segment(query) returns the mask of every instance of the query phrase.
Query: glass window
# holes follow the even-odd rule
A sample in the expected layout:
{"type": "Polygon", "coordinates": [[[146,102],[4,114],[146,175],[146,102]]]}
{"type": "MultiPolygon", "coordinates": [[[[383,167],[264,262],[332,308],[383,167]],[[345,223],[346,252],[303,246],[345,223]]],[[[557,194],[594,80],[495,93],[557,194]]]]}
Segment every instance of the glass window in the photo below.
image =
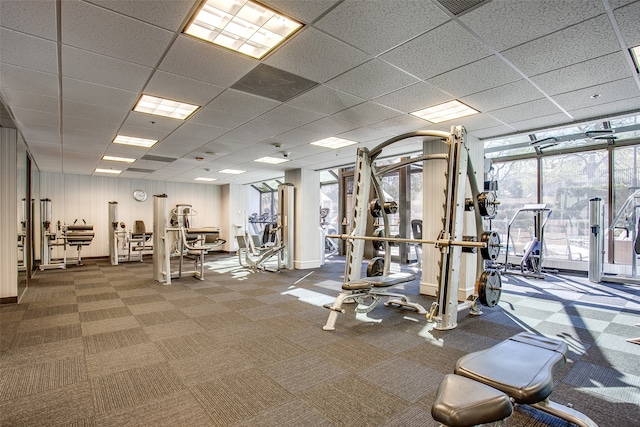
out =
{"type": "Polygon", "coordinates": [[[633,197],[638,188],[640,180],[640,174],[638,168],[640,164],[640,147],[635,146],[631,147],[619,148],[613,151],[614,164],[613,168],[614,200],[614,220],[617,215],[618,220],[613,231],[614,247],[613,263],[630,265],[635,255],[632,248],[638,224],[640,199],[633,197]]]}
{"type": "Polygon", "coordinates": [[[544,240],[546,257],[565,260],[588,260],[589,250],[589,198],[600,197],[605,203],[608,198],[608,155],[606,150],[599,150],[579,153],[546,157],[542,162],[543,192],[543,201],[553,212],[545,229],[544,240]]]}
{"type": "MultiPolygon", "coordinates": [[[[502,243],[506,242],[508,225],[518,210],[527,204],[536,204],[538,199],[537,190],[537,159],[527,159],[518,161],[494,163],[487,179],[498,182],[497,199],[499,203],[496,218],[491,221],[491,229],[499,233],[502,243]]],[[[524,246],[531,238],[532,233],[524,230],[524,224],[514,224],[511,231],[516,233],[511,237],[510,250],[515,247],[517,253],[521,253],[524,246]]]]}

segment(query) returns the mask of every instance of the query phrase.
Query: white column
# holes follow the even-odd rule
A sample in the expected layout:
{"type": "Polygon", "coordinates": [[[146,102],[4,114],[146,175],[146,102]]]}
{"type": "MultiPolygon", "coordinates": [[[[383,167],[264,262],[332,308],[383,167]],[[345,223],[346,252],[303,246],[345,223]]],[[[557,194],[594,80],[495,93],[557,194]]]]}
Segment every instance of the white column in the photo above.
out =
{"type": "Polygon", "coordinates": [[[306,169],[297,169],[285,172],[285,182],[293,184],[295,188],[295,203],[294,216],[295,220],[294,255],[294,269],[308,269],[320,267],[323,254],[321,252],[320,213],[320,172],[306,169]]]}
{"type": "Polygon", "coordinates": [[[0,222],[0,272],[0,303],[17,303],[18,281],[17,228],[18,219],[17,184],[17,129],[5,128],[0,128],[0,201],[0,218],[3,218],[0,222]]]}
{"type": "Polygon", "coordinates": [[[222,185],[221,198],[221,224],[222,232],[228,242],[222,248],[229,252],[235,252],[238,248],[237,242],[235,237],[237,229],[236,225],[242,225],[241,233],[244,233],[247,222],[248,196],[249,186],[233,184],[222,185]]]}

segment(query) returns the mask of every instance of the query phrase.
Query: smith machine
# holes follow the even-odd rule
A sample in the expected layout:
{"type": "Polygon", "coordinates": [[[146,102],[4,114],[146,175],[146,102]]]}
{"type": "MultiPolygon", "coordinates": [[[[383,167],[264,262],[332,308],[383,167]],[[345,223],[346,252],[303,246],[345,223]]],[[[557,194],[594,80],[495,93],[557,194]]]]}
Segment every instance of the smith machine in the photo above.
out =
{"type": "MultiPolygon", "coordinates": [[[[461,126],[453,126],[450,133],[439,131],[420,131],[404,134],[388,140],[371,150],[359,148],[357,154],[354,191],[354,213],[350,234],[328,235],[329,238],[340,238],[347,242],[347,259],[344,284],[341,292],[332,305],[324,305],[331,311],[323,330],[334,330],[338,314],[346,312],[341,305],[346,302],[357,302],[356,312],[367,313],[379,302],[381,297],[394,297],[385,304],[410,307],[427,316],[436,329],[445,330],[457,327],[457,312],[468,309],[474,314],[481,314],[478,302],[491,308],[499,302],[501,291],[501,280],[499,272],[485,267],[485,261],[495,262],[500,252],[500,237],[495,231],[484,231],[483,217],[494,215],[498,203],[495,198],[480,192],[474,169],[469,154],[465,129],[461,126]],[[446,162],[445,189],[439,188],[433,196],[433,206],[437,205],[444,189],[443,211],[441,218],[428,217],[425,206],[422,220],[425,225],[437,224],[441,220],[442,228],[433,239],[411,239],[377,236],[366,236],[367,211],[371,210],[373,215],[382,217],[384,224],[384,236],[390,236],[387,214],[393,210],[393,203],[385,202],[382,190],[382,176],[414,162],[441,161],[446,162]],[[424,250],[431,244],[440,254],[437,268],[439,269],[436,299],[428,312],[418,304],[410,302],[406,296],[387,292],[388,287],[414,280],[414,275],[388,272],[391,263],[389,246],[391,242],[421,244],[424,250]],[[425,148],[429,143],[436,141],[446,144],[446,153],[436,154],[426,154],[379,168],[375,166],[375,161],[385,148],[399,141],[414,137],[424,137],[425,148]],[[382,276],[362,278],[362,264],[366,241],[383,242],[385,249],[382,276]],[[477,237],[464,235],[465,221],[464,212],[473,213],[477,237]],[[460,280],[475,281],[464,285],[475,290],[466,300],[459,302],[460,280]],[[475,274],[468,268],[464,269],[462,253],[476,255],[475,274]],[[369,203],[372,186],[377,200],[369,203]],[[466,198],[467,182],[470,187],[472,198],[466,198]],[[366,298],[372,298],[374,302],[366,306],[366,298]]],[[[425,181],[424,191],[435,186],[427,184],[427,177],[422,177],[425,181]]],[[[432,266],[422,268],[424,278],[425,271],[432,266]]],[[[425,257],[424,264],[430,261],[425,257]]]]}

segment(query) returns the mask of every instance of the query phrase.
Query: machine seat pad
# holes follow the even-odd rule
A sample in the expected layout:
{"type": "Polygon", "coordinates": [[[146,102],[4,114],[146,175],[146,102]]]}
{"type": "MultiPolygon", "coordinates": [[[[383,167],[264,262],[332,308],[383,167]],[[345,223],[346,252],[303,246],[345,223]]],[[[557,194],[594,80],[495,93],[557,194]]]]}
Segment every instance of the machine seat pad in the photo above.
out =
{"type": "Polygon", "coordinates": [[[471,353],[460,358],[457,362],[454,370],[456,374],[470,378],[504,392],[518,403],[523,404],[531,404],[539,402],[547,398],[553,390],[553,373],[566,363],[567,345],[561,341],[524,332],[516,335],[485,350],[471,353]]]}
{"type": "Polygon", "coordinates": [[[196,235],[219,234],[220,230],[219,228],[215,227],[204,227],[200,228],[187,228],[185,232],[189,235],[193,234],[196,235]]]}
{"type": "Polygon", "coordinates": [[[447,374],[441,383],[438,389],[435,401],[431,410],[432,415],[435,420],[449,427],[466,427],[495,422],[509,417],[513,411],[513,406],[508,396],[502,392],[486,385],[455,374],[447,374]]]}
{"type": "Polygon", "coordinates": [[[342,285],[342,289],[345,290],[363,290],[370,289],[372,285],[370,283],[366,282],[348,282],[350,283],[345,283],[342,285]]]}
{"type": "Polygon", "coordinates": [[[403,283],[407,283],[412,281],[416,278],[414,274],[408,273],[393,273],[386,276],[374,276],[361,279],[369,283],[374,287],[389,287],[397,285],[403,283]]]}

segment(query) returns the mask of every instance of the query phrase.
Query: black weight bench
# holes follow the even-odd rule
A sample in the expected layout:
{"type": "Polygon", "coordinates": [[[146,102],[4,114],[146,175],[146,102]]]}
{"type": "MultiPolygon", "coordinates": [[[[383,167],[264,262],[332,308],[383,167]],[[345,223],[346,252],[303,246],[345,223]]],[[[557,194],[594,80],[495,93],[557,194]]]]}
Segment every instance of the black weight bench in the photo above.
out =
{"type": "Polygon", "coordinates": [[[450,427],[464,427],[501,421],[512,414],[511,402],[532,407],[545,412],[581,427],[598,427],[593,421],[582,413],[550,401],[549,396],[553,390],[553,374],[566,363],[567,345],[561,341],[524,332],[518,334],[487,349],[463,356],[457,362],[453,374],[448,375],[440,385],[432,410],[432,415],[435,420],[450,427]]]}
{"type": "Polygon", "coordinates": [[[331,305],[325,303],[324,307],[331,310],[327,322],[323,328],[325,330],[335,330],[335,324],[338,313],[344,313],[345,311],[342,307],[343,303],[356,301],[359,305],[355,308],[356,313],[367,313],[374,309],[380,301],[383,296],[391,298],[385,302],[385,306],[398,306],[411,308],[415,310],[420,314],[425,314],[428,312],[420,304],[410,301],[408,297],[404,294],[388,292],[388,288],[404,283],[408,283],[416,279],[415,275],[408,273],[393,273],[386,276],[376,276],[363,278],[356,282],[347,282],[342,285],[342,291],[331,305]],[[364,304],[364,298],[372,298],[373,302],[368,305],[364,304]]]}

